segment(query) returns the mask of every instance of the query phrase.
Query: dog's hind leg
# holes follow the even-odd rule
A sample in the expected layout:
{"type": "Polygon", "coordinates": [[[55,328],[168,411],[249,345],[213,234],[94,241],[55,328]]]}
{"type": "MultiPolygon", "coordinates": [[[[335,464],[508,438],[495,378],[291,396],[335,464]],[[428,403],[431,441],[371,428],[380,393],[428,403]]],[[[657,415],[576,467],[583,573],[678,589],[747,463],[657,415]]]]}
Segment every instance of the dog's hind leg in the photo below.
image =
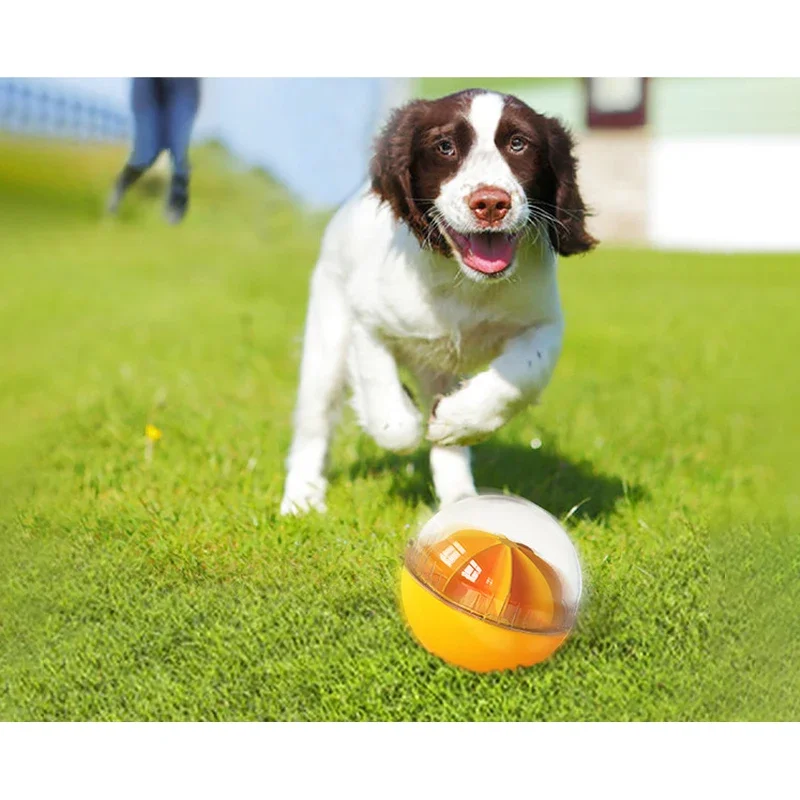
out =
{"type": "Polygon", "coordinates": [[[305,328],[299,390],[294,416],[294,434],[287,462],[287,474],[281,508],[281,514],[298,514],[313,509],[324,511],[327,482],[324,474],[328,449],[343,388],[351,324],[351,316],[339,282],[323,261],[317,265],[312,278],[310,296],[305,328]]]}
{"type": "Polygon", "coordinates": [[[430,453],[430,465],[436,494],[441,506],[445,505],[465,497],[477,494],[471,468],[471,452],[469,447],[463,446],[442,446],[432,445],[430,453]]]}

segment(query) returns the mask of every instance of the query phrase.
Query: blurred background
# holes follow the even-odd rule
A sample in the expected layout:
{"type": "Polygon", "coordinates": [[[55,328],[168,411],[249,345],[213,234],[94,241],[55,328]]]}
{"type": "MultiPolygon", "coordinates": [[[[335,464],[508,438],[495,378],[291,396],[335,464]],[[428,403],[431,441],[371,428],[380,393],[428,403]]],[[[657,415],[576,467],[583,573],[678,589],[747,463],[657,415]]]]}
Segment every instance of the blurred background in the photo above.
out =
{"type": "MultiPolygon", "coordinates": [[[[601,78],[595,79],[439,78],[426,79],[205,79],[193,142],[219,142],[240,164],[265,170],[310,209],[325,209],[339,204],[364,178],[371,140],[390,108],[414,96],[433,97],[477,85],[515,94],[538,111],[559,117],[571,127],[578,140],[584,195],[596,212],[595,231],[605,243],[665,248],[729,251],[800,250],[794,188],[800,179],[800,79],[694,78],[601,78]]],[[[0,131],[8,135],[123,143],[131,137],[128,78],[61,78],[48,80],[0,79],[0,131]]]]}

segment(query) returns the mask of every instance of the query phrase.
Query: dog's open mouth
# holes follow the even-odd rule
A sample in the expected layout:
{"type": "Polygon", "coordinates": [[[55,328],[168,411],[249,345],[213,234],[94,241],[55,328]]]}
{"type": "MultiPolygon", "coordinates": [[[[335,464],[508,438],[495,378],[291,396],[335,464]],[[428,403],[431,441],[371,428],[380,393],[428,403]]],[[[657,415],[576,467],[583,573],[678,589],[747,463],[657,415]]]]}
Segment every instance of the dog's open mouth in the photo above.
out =
{"type": "Polygon", "coordinates": [[[498,275],[507,269],[513,261],[518,241],[518,234],[510,234],[502,232],[492,232],[488,231],[479,233],[462,234],[447,226],[446,233],[458,251],[462,260],[468,267],[487,275],[498,275]]]}

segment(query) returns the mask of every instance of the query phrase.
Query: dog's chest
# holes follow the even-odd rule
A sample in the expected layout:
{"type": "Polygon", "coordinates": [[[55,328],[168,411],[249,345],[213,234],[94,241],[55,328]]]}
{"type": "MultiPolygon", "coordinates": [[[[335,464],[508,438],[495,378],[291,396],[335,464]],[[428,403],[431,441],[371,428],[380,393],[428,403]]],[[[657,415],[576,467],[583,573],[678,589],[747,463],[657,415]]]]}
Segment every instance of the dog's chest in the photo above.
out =
{"type": "Polygon", "coordinates": [[[417,368],[454,375],[459,375],[477,369],[500,355],[507,341],[523,331],[525,327],[514,323],[484,320],[471,325],[453,326],[441,335],[427,336],[399,336],[384,332],[383,338],[399,363],[413,370],[417,368]]]}
{"type": "Polygon", "coordinates": [[[508,341],[530,327],[536,320],[536,310],[524,286],[518,286],[516,297],[509,291],[480,292],[483,287],[475,287],[471,294],[459,296],[454,292],[444,292],[438,296],[419,292],[413,299],[398,286],[396,292],[385,293],[373,326],[399,363],[412,370],[419,369],[458,376],[478,369],[500,355],[508,341]]]}

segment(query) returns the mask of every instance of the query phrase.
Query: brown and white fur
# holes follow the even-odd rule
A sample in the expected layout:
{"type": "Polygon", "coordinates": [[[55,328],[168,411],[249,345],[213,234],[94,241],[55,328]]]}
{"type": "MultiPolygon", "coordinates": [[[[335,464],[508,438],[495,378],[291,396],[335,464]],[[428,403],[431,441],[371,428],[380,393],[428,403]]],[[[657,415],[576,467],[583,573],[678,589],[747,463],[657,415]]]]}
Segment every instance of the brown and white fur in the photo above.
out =
{"type": "Polygon", "coordinates": [[[326,457],[339,402],[347,385],[360,423],[381,447],[402,453],[416,448],[424,437],[432,443],[430,459],[435,491],[442,505],[475,492],[468,445],[485,439],[528,404],[535,403],[550,380],[562,347],[563,323],[556,277],[557,256],[585,252],[597,244],[585,229],[586,211],[578,189],[572,139],[557,120],[538,114],[514,97],[472,89],[434,101],[415,101],[394,112],[377,142],[369,184],[338,210],[327,228],[311,283],[293,441],[288,459],[282,514],[324,509],[326,457]],[[417,379],[421,408],[409,397],[397,371],[401,365],[417,379]]]}

